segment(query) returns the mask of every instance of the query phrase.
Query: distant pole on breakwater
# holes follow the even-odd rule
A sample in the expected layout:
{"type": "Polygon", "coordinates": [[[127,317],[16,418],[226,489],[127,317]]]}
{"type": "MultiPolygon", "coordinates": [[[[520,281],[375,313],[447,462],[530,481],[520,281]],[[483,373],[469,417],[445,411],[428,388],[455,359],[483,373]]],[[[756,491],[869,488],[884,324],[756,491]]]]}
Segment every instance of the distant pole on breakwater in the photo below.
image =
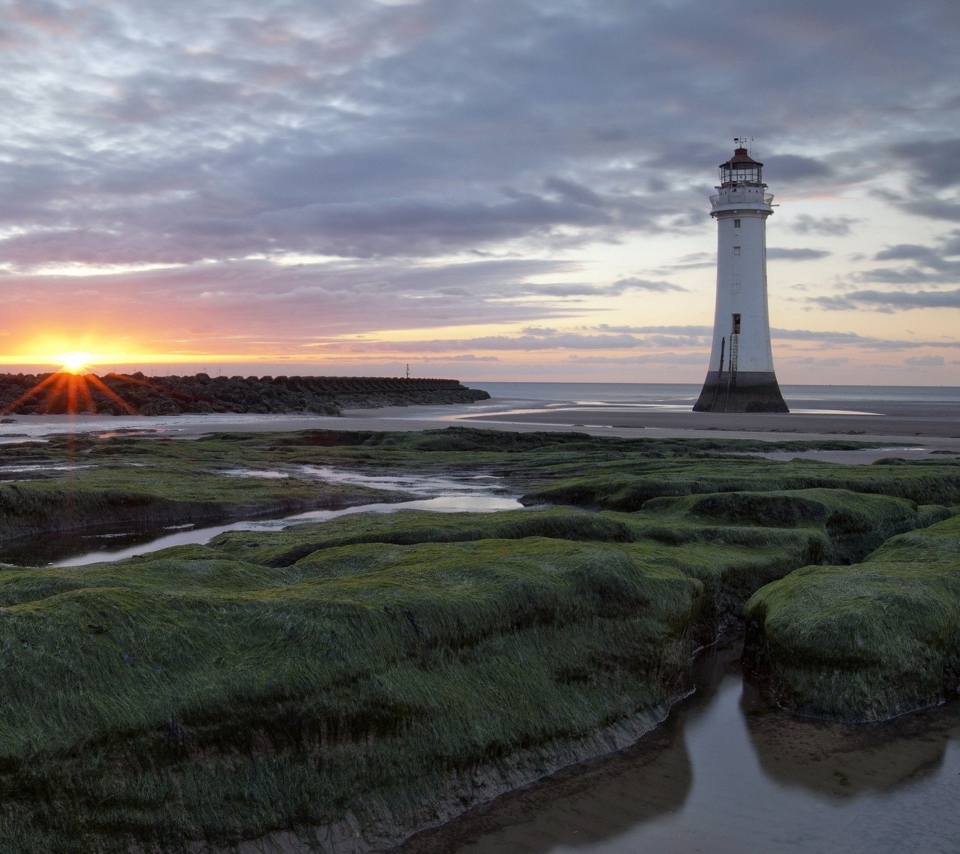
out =
{"type": "Polygon", "coordinates": [[[707,376],[699,398],[693,408],[697,412],[788,412],[774,371],[769,323],[766,266],[765,221],[773,212],[773,195],[766,192],[767,185],[762,180],[762,164],[749,156],[745,139],[735,138],[736,148],[733,156],[719,167],[721,184],[710,198],[712,206],[711,216],[717,220],[718,238],[716,300],[713,342],[707,376]]]}

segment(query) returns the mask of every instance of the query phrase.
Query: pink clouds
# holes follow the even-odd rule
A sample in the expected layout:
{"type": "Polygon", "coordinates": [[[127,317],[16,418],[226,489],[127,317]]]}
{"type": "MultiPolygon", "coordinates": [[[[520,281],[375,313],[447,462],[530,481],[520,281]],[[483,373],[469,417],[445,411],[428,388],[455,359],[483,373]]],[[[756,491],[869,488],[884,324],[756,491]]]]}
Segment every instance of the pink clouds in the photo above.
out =
{"type": "MultiPolygon", "coordinates": [[[[705,197],[730,129],[730,105],[750,95],[744,118],[766,147],[769,179],[825,198],[854,186],[906,219],[948,223],[958,217],[954,194],[958,132],[942,86],[958,74],[955,3],[927,0],[909,8],[888,0],[762,8],[744,2],[543,4],[537,0],[387,4],[352,0],[171,0],[163,4],[9,0],[2,7],[0,70],[6,83],[0,114],[0,259],[5,307],[0,332],[8,356],[41,334],[113,337],[160,354],[198,352],[293,358],[351,334],[383,338],[352,350],[357,359],[402,352],[395,331],[443,358],[492,365],[569,358],[617,360],[628,350],[683,361],[701,346],[696,335],[602,331],[598,320],[650,312],[655,324],[696,323],[712,287],[712,260],[705,197]],[[556,330],[540,337],[519,332],[524,325],[556,330]],[[842,37],[851,50],[824,50],[842,37]],[[50,275],[62,266],[83,276],[50,275]],[[899,180],[871,185],[879,173],[899,180]]],[[[811,214],[805,209],[784,222],[781,234],[805,241],[770,250],[778,265],[836,262],[839,280],[832,291],[812,275],[804,307],[826,315],[955,309],[957,274],[948,235],[903,238],[913,256],[883,257],[863,247],[871,225],[848,211],[811,214]],[[871,271],[856,270],[847,259],[856,249],[877,262],[871,271]]]]}

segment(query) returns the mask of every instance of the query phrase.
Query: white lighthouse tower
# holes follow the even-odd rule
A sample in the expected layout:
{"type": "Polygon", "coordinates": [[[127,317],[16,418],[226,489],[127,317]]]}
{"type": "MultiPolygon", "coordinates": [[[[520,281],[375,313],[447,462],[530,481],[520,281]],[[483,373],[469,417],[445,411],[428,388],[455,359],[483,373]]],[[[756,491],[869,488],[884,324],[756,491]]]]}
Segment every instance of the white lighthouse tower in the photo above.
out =
{"type": "Polygon", "coordinates": [[[762,180],[762,164],[750,157],[742,139],[735,139],[737,146],[732,157],[720,166],[720,184],[717,195],[711,196],[712,216],[717,220],[718,238],[716,302],[713,342],[707,376],[694,411],[713,412],[788,412],[774,372],[768,314],[765,230],[766,219],[773,213],[772,199],[762,180]]]}

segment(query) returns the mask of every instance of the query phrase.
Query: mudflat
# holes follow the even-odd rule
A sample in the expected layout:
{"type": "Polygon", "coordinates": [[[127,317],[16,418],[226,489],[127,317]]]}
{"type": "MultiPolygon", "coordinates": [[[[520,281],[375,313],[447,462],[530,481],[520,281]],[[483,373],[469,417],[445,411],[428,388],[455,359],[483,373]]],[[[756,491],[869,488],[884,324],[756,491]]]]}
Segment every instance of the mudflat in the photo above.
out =
{"type": "Polygon", "coordinates": [[[918,437],[938,437],[960,441],[960,404],[889,400],[831,402],[829,410],[821,400],[792,400],[791,413],[701,413],[675,408],[636,408],[600,403],[582,404],[547,403],[519,408],[501,399],[494,399],[473,410],[468,420],[485,423],[505,421],[546,425],[564,425],[573,422],[592,429],[641,429],[691,432],[696,434],[706,431],[755,434],[772,434],[779,439],[783,433],[817,436],[853,435],[885,438],[896,437],[912,440],[918,437]]]}
{"type": "Polygon", "coordinates": [[[545,429],[632,438],[693,438],[716,432],[729,438],[817,440],[849,436],[864,441],[960,450],[960,406],[949,404],[906,404],[900,401],[872,402],[868,413],[858,401],[849,401],[842,409],[816,410],[817,401],[796,401],[791,413],[700,413],[678,410],[635,409],[600,403],[585,405],[557,402],[496,398],[472,404],[396,406],[343,410],[341,417],[306,414],[266,415],[228,413],[152,417],[77,415],[16,415],[0,426],[0,441],[6,436],[114,430],[156,432],[190,436],[213,432],[266,432],[311,429],[414,431],[443,428],[454,423],[484,429],[526,432],[545,429]]]}

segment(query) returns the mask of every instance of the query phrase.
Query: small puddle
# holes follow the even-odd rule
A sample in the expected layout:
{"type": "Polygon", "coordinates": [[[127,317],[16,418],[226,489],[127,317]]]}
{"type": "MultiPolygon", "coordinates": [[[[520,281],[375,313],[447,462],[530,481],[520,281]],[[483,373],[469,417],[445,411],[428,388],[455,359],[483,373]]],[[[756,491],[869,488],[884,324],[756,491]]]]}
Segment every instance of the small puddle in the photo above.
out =
{"type": "Polygon", "coordinates": [[[290,477],[289,473],[275,470],[249,469],[243,468],[220,470],[218,474],[230,477],[248,477],[266,479],[285,479],[290,477]]]}
{"type": "Polygon", "coordinates": [[[312,475],[325,482],[354,485],[389,491],[398,491],[419,496],[430,497],[484,495],[496,492],[505,492],[501,478],[487,474],[424,475],[412,474],[393,475],[381,474],[369,475],[351,471],[322,466],[303,466],[298,469],[301,474],[312,475]]]}
{"type": "Polygon", "coordinates": [[[89,464],[75,464],[38,462],[40,463],[29,463],[0,466],[0,481],[13,480],[19,481],[43,478],[57,473],[82,470],[93,467],[89,464]]]}

